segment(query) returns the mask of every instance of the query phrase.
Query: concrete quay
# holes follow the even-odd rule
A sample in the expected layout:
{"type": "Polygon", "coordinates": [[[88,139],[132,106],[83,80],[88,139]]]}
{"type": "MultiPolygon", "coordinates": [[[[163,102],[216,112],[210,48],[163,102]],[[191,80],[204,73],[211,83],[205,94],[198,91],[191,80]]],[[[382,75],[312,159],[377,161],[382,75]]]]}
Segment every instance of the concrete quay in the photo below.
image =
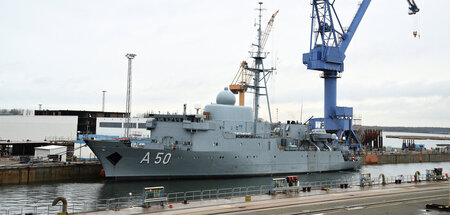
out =
{"type": "Polygon", "coordinates": [[[77,214],[95,215],[112,214],[116,215],[141,214],[250,214],[364,214],[368,215],[375,214],[446,214],[446,213],[433,210],[426,210],[424,205],[433,203],[438,204],[447,204],[450,198],[449,194],[450,190],[448,181],[436,182],[407,183],[403,184],[392,184],[384,186],[378,185],[367,187],[352,187],[348,189],[330,189],[329,192],[322,190],[315,190],[310,193],[302,193],[286,195],[282,194],[275,196],[264,195],[252,196],[252,201],[246,203],[244,197],[198,201],[192,201],[187,204],[175,203],[170,207],[153,206],[149,208],[133,207],[135,208],[123,208],[119,210],[100,211],[83,213],[77,214]]]}
{"type": "Polygon", "coordinates": [[[450,153],[428,153],[410,152],[408,153],[397,153],[375,154],[369,154],[361,156],[361,165],[372,164],[387,164],[410,163],[434,162],[450,162],[450,153]]]}
{"type": "Polygon", "coordinates": [[[48,182],[64,180],[70,180],[84,178],[96,178],[100,177],[100,173],[102,168],[98,160],[93,162],[83,162],[49,163],[21,164],[14,164],[8,163],[8,165],[0,166],[0,185],[17,184],[27,184],[39,182],[48,182]]]}

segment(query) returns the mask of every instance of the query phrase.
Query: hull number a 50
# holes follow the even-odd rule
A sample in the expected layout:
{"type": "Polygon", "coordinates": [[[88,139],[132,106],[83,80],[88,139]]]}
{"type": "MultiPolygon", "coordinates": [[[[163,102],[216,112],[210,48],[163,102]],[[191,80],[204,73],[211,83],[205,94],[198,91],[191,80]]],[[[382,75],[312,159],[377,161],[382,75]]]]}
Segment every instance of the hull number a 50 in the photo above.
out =
{"type": "MultiPolygon", "coordinates": [[[[167,153],[165,154],[162,152],[158,152],[155,158],[154,163],[157,164],[161,164],[161,163],[165,165],[169,163],[171,158],[171,153],[167,153]]],[[[147,152],[140,162],[141,163],[145,163],[149,164],[150,162],[150,152],[147,152]]]]}

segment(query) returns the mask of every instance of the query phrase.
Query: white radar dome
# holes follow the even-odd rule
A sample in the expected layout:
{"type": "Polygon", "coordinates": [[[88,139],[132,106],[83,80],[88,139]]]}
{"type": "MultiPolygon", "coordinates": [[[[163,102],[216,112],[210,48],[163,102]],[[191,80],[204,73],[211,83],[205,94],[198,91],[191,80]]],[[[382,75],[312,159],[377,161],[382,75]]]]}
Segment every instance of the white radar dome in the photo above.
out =
{"type": "Polygon", "coordinates": [[[227,87],[225,87],[224,90],[219,93],[216,98],[216,102],[217,104],[228,105],[234,105],[235,103],[235,98],[234,94],[230,91],[229,91],[227,87]]]}

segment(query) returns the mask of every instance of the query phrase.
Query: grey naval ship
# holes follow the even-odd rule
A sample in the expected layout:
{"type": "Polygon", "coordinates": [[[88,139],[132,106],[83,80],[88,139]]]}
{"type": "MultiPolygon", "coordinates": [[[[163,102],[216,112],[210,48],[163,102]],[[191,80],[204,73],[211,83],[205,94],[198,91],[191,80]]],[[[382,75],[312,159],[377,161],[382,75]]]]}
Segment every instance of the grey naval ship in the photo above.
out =
{"type": "Polygon", "coordinates": [[[309,123],[290,121],[286,123],[271,123],[270,106],[268,105],[270,121],[265,121],[258,118],[259,98],[265,96],[269,105],[269,99],[266,86],[267,80],[273,69],[264,69],[263,61],[267,54],[263,52],[263,46],[262,42],[266,40],[261,30],[261,5],[259,13],[258,38],[255,51],[250,53],[254,60],[252,68],[245,64],[245,69],[253,83],[242,83],[247,88],[252,89],[254,94],[253,107],[235,105],[235,95],[226,88],[217,95],[216,103],[206,105],[201,112],[198,107],[195,114],[186,114],[186,103],[182,114],[151,114],[146,123],[146,128],[151,131],[151,141],[147,143],[133,143],[128,139],[106,140],[85,140],[102,164],[106,177],[116,177],[185,178],[190,177],[228,177],[262,175],[272,175],[347,170],[358,168],[360,161],[350,156],[345,148],[333,146],[332,142],[337,140],[336,134],[328,133],[323,129],[312,129],[309,123]],[[259,90],[266,90],[262,94],[259,90]]]}

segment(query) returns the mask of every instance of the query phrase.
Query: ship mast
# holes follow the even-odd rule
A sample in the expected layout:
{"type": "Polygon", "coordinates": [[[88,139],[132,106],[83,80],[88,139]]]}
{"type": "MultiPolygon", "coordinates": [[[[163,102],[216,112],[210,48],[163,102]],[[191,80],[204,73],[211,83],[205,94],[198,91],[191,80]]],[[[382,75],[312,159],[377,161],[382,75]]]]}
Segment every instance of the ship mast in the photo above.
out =
{"type": "Polygon", "coordinates": [[[256,52],[250,51],[250,55],[254,60],[254,68],[246,67],[247,70],[253,73],[253,81],[254,79],[253,85],[249,85],[248,87],[254,90],[254,101],[253,105],[254,113],[254,120],[253,133],[256,137],[257,131],[257,126],[259,114],[259,96],[266,96],[267,102],[268,111],[270,123],[272,123],[271,113],[267,87],[267,82],[268,76],[274,69],[264,69],[263,61],[266,57],[268,53],[263,51],[262,44],[262,32],[261,28],[262,10],[262,2],[259,2],[259,19],[257,32],[258,34],[258,39],[257,44],[253,44],[251,45],[256,46],[257,50],[256,52]],[[264,94],[261,94],[260,89],[264,88],[265,91],[264,94]]]}

